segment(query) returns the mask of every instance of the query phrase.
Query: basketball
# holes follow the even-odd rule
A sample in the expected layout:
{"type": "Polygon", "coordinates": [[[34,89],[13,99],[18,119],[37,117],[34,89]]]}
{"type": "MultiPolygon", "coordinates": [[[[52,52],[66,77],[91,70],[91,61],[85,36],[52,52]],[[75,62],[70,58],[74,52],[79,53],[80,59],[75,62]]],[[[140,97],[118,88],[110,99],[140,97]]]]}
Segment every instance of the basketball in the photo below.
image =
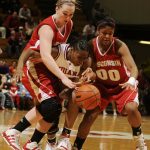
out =
{"type": "Polygon", "coordinates": [[[73,91],[73,99],[74,103],[75,103],[81,108],[83,108],[87,110],[91,110],[93,109],[100,104],[100,102],[101,96],[99,91],[94,85],[90,84],[85,84],[81,86],[73,91]]]}

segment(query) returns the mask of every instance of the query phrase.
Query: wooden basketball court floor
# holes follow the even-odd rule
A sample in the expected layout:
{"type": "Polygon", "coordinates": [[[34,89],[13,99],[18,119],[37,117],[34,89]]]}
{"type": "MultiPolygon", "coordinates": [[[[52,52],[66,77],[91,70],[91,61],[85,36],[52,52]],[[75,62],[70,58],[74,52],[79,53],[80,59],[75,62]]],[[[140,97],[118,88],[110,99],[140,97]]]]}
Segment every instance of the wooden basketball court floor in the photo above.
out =
{"type": "MultiPolygon", "coordinates": [[[[93,125],[90,133],[84,145],[83,149],[86,150],[135,150],[134,142],[133,142],[132,138],[131,129],[127,121],[126,117],[119,116],[115,117],[111,115],[103,116],[104,115],[99,115],[97,119],[93,125]]],[[[27,112],[25,111],[0,110],[0,133],[5,130],[17,123],[25,114],[27,112]]],[[[149,150],[150,144],[150,117],[143,117],[142,120],[142,127],[146,141],[149,150]]],[[[24,131],[21,135],[20,140],[21,145],[22,145],[29,139],[32,134],[34,130],[34,124],[33,126],[24,131]]],[[[77,119],[72,132],[71,137],[72,144],[76,136],[77,128],[84,114],[80,113],[77,119]]],[[[0,135],[0,150],[10,150],[10,149],[0,135]]],[[[60,125],[60,130],[62,130],[64,119],[64,113],[61,114],[60,125]]],[[[42,139],[41,144],[42,148],[44,149],[46,142],[46,136],[42,139]]],[[[57,133],[58,137],[60,132],[57,133]]]]}

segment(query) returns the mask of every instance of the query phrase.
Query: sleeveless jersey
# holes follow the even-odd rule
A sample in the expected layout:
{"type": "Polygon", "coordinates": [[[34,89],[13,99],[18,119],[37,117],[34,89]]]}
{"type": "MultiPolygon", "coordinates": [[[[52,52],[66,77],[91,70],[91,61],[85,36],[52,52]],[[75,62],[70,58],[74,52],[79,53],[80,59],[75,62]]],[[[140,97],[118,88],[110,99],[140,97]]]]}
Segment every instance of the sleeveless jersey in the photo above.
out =
{"type": "Polygon", "coordinates": [[[127,81],[130,75],[130,74],[121,57],[117,52],[118,50],[116,47],[116,42],[118,42],[114,39],[111,45],[105,53],[102,53],[98,45],[98,37],[94,39],[93,39],[94,55],[96,62],[96,73],[97,77],[96,82],[103,92],[115,94],[113,93],[117,93],[121,91],[121,87],[118,85],[121,83],[123,83],[127,81]]]}
{"type": "MultiPolygon", "coordinates": [[[[30,59],[26,62],[26,66],[24,66],[24,75],[22,81],[28,91],[30,91],[30,95],[31,93],[32,97],[36,97],[39,101],[42,100],[44,100],[53,97],[57,95],[64,89],[64,85],[62,83],[53,73],[49,71],[45,65],[43,63],[41,59],[38,59],[40,60],[35,62],[35,61],[31,59],[30,59]]],[[[56,62],[58,66],[62,71],[66,75],[70,78],[75,78],[76,75],[77,77],[80,71],[80,66],[75,66],[69,61],[68,61],[66,57],[67,55],[69,45],[67,44],[62,44],[60,45],[59,46],[59,51],[57,56],[55,59],[56,62]]]]}
{"type": "Polygon", "coordinates": [[[27,48],[31,48],[33,50],[39,50],[39,46],[40,44],[38,32],[39,28],[43,25],[49,25],[53,31],[54,33],[54,35],[52,43],[53,46],[57,45],[61,43],[66,43],[67,40],[70,34],[72,29],[73,23],[71,20],[66,24],[64,28],[65,28],[64,34],[61,33],[57,27],[57,25],[55,24],[53,16],[51,16],[45,19],[37,26],[33,32],[33,33],[30,40],[29,41],[26,47],[27,48]]]}
{"type": "Polygon", "coordinates": [[[59,67],[64,74],[70,78],[74,78],[74,77],[79,75],[80,70],[80,66],[73,66],[75,65],[68,60],[67,59],[66,57],[69,45],[70,44],[60,44],[59,47],[59,52],[56,58],[55,59],[56,62],[59,67]]]}

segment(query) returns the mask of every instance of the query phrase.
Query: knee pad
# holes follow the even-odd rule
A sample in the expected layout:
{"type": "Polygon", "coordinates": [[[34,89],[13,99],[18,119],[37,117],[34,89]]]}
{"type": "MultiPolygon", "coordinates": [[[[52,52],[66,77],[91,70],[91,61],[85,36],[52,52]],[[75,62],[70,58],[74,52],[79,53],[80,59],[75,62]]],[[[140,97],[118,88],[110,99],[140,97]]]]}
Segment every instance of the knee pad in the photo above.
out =
{"type": "Polygon", "coordinates": [[[51,123],[56,122],[54,121],[58,119],[59,121],[59,117],[60,115],[62,110],[62,106],[61,105],[57,99],[57,97],[53,97],[49,99],[47,99],[43,101],[37,106],[36,107],[37,109],[43,117],[43,119],[47,122],[51,123]]]}

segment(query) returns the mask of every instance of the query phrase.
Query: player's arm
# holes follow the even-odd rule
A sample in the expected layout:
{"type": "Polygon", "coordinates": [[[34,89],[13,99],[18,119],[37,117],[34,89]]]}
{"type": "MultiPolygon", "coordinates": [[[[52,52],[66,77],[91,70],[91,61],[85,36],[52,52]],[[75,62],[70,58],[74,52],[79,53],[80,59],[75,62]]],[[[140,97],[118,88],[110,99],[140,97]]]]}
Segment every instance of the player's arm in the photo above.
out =
{"type": "Polygon", "coordinates": [[[59,68],[52,56],[51,54],[52,50],[52,42],[54,35],[54,34],[50,26],[46,25],[43,25],[39,30],[38,35],[39,33],[40,45],[40,52],[42,60],[46,67],[56,76],[61,80],[63,84],[70,88],[74,88],[75,86],[75,84],[69,79],[68,78],[59,68]]]}
{"type": "Polygon", "coordinates": [[[136,84],[136,80],[138,75],[138,70],[133,58],[127,46],[124,42],[120,41],[118,42],[121,42],[121,45],[118,51],[118,52],[121,56],[123,60],[126,65],[126,66],[130,73],[130,77],[128,81],[126,83],[122,84],[121,83],[122,88],[130,88],[135,87],[136,84]]]}
{"type": "Polygon", "coordinates": [[[90,80],[88,81],[94,81],[96,77],[96,73],[94,72],[95,68],[95,65],[93,57],[93,49],[92,40],[88,42],[87,48],[89,52],[89,57],[87,61],[86,59],[86,63],[85,61],[82,67],[83,68],[85,69],[81,69],[85,71],[82,71],[82,78],[84,81],[88,80],[86,81],[90,80]]]}
{"type": "MultiPolygon", "coordinates": [[[[23,68],[24,64],[25,64],[29,57],[34,57],[32,58],[37,57],[35,58],[39,57],[40,57],[40,56],[39,52],[33,50],[29,48],[30,49],[23,50],[23,51],[20,56],[18,61],[17,68],[15,76],[17,80],[18,81],[22,79],[22,73],[23,71],[22,72],[23,68]]],[[[52,47],[52,56],[55,58],[57,56],[58,52],[58,47],[54,47],[53,49],[52,47]]]]}
{"type": "Polygon", "coordinates": [[[81,68],[80,75],[81,76],[80,81],[88,83],[89,82],[93,82],[95,80],[96,76],[96,75],[93,71],[91,67],[92,61],[91,57],[88,57],[87,60],[85,60],[81,68]]]}
{"type": "Polygon", "coordinates": [[[24,49],[20,56],[18,62],[16,71],[15,76],[17,82],[22,79],[23,69],[24,64],[25,64],[29,57],[33,55],[35,52],[34,51],[30,49],[26,49],[25,51],[24,49]]]}

